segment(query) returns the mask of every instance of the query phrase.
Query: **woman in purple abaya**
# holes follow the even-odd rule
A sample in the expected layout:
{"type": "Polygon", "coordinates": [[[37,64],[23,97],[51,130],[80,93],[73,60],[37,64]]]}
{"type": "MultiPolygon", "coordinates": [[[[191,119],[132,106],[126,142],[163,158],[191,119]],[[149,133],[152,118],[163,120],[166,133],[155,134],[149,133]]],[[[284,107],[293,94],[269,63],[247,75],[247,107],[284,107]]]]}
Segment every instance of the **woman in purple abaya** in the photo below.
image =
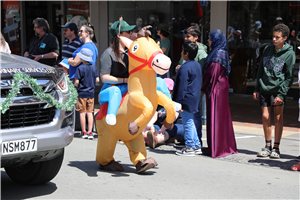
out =
{"type": "Polygon", "coordinates": [[[208,44],[211,48],[211,52],[207,57],[204,64],[205,72],[201,91],[206,94],[207,112],[207,138],[208,150],[203,153],[209,153],[213,157],[223,157],[232,154],[238,153],[236,145],[235,137],[232,122],[230,109],[228,99],[229,85],[228,78],[231,68],[229,63],[229,59],[227,51],[227,43],[226,38],[222,31],[218,29],[209,32],[208,44]]]}

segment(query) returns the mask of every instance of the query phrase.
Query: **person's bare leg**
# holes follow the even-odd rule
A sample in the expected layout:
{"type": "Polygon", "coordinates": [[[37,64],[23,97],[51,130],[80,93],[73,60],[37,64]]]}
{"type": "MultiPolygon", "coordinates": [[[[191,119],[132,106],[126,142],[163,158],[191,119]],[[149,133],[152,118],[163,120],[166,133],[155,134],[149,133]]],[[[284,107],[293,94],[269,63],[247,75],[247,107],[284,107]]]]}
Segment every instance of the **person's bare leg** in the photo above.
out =
{"type": "Polygon", "coordinates": [[[274,106],[275,123],[275,135],[274,146],[275,148],[279,148],[279,146],[283,131],[283,110],[284,106],[276,106],[275,108],[274,106]]]}
{"type": "Polygon", "coordinates": [[[81,128],[82,132],[86,132],[86,120],[85,115],[86,117],[86,112],[81,112],[80,115],[80,120],[81,128]]]}
{"type": "Polygon", "coordinates": [[[272,130],[270,114],[271,112],[271,107],[261,107],[262,111],[262,114],[263,128],[266,142],[266,146],[271,146],[272,130]]]}
{"type": "Polygon", "coordinates": [[[88,121],[88,133],[92,132],[93,124],[93,114],[91,113],[87,113],[88,121]]]}

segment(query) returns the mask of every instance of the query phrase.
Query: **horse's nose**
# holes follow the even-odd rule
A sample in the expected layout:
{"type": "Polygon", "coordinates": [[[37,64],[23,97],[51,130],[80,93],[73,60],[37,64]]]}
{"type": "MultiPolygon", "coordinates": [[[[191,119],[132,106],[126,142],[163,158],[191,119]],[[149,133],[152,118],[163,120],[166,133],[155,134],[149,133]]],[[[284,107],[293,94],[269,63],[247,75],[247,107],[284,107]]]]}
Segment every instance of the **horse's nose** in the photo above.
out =
{"type": "Polygon", "coordinates": [[[157,74],[163,75],[163,74],[167,73],[171,65],[171,61],[170,58],[163,54],[158,54],[158,56],[157,54],[153,60],[155,61],[152,64],[152,68],[155,70],[157,74]]]}

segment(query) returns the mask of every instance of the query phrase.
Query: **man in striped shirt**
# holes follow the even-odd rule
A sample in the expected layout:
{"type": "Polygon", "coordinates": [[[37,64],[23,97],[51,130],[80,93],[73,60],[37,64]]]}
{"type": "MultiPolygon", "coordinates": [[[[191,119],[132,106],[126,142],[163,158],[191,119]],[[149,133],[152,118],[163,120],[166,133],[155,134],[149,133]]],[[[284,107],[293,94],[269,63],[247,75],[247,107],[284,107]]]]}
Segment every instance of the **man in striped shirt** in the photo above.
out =
{"type": "MultiPolygon", "coordinates": [[[[74,51],[83,45],[83,42],[79,39],[78,34],[78,29],[76,24],[72,22],[68,22],[60,27],[64,28],[64,36],[66,39],[63,44],[62,49],[62,59],[66,59],[71,58],[74,51]]],[[[65,71],[66,73],[66,69],[64,69],[65,71]]]]}

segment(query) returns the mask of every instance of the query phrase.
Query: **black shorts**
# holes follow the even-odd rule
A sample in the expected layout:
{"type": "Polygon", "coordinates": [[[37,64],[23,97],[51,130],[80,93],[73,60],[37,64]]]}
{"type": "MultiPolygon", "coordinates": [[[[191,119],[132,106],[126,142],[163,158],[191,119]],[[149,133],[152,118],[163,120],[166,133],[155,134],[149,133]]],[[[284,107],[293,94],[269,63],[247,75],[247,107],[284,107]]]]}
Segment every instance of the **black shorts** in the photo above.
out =
{"type": "MultiPolygon", "coordinates": [[[[261,93],[260,94],[260,106],[263,107],[276,107],[273,105],[275,98],[278,96],[276,95],[269,95],[261,93]]],[[[283,104],[277,105],[275,106],[281,106],[285,105],[285,96],[282,103],[283,104]]]]}

